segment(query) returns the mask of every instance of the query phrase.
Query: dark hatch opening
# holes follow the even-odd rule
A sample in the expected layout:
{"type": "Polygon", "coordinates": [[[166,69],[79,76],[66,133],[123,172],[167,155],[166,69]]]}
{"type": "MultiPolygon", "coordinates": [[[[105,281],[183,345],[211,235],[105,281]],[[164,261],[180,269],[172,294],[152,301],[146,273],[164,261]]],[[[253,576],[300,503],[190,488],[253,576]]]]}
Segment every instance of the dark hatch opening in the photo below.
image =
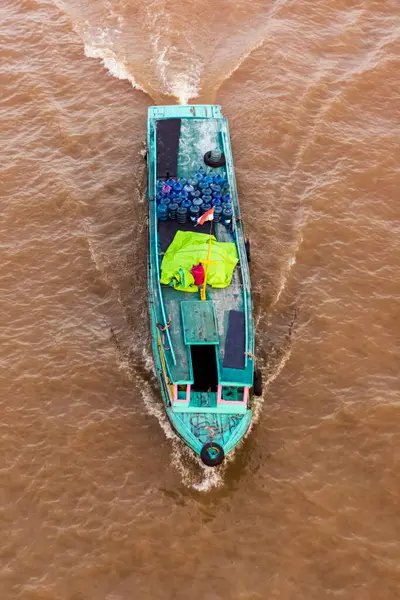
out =
{"type": "Polygon", "coordinates": [[[194,383],[192,386],[192,391],[205,392],[216,392],[218,384],[218,376],[216,360],[216,349],[215,345],[190,345],[194,379],[194,383]]]}

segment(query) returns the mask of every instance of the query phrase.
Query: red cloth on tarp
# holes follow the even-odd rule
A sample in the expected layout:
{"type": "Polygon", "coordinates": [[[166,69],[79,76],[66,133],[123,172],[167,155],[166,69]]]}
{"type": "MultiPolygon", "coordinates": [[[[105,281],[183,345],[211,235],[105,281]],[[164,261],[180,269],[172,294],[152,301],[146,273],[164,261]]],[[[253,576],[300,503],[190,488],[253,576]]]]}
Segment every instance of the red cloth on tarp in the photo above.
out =
{"type": "Polygon", "coordinates": [[[191,270],[191,274],[192,274],[194,278],[194,282],[196,286],[201,286],[204,282],[205,273],[203,265],[200,262],[200,264],[193,266],[191,270]]]}

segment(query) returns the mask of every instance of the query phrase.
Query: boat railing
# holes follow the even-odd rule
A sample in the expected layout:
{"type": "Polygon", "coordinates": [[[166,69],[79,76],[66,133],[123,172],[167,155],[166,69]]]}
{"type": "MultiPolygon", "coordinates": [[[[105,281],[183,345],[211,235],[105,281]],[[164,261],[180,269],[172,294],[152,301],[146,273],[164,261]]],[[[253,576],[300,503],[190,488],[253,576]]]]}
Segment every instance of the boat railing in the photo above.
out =
{"type": "MultiPolygon", "coordinates": [[[[245,249],[243,239],[243,230],[240,218],[240,212],[236,182],[233,165],[232,152],[229,137],[227,130],[228,126],[226,120],[224,126],[221,132],[223,148],[226,160],[226,172],[233,202],[233,224],[234,228],[239,229],[242,235],[238,237],[236,234],[236,244],[240,263],[242,266],[245,264],[243,259],[245,254],[245,249]],[[235,217],[239,217],[237,222],[235,217]]],[[[247,367],[249,354],[253,355],[253,348],[249,346],[249,321],[248,299],[250,291],[250,280],[247,268],[242,268],[243,288],[243,296],[245,319],[245,367],[247,367]]]]}
{"type": "Polygon", "coordinates": [[[152,140],[154,151],[152,154],[153,158],[152,170],[153,180],[150,184],[152,186],[150,202],[154,202],[152,213],[153,219],[153,229],[154,255],[156,270],[156,282],[160,305],[163,323],[162,325],[164,329],[167,342],[167,346],[171,355],[172,360],[174,367],[176,364],[176,359],[170,334],[161,287],[160,280],[160,273],[158,249],[159,248],[158,241],[158,227],[155,194],[155,188],[157,179],[156,172],[157,167],[156,152],[156,130],[153,123],[152,140]]]}

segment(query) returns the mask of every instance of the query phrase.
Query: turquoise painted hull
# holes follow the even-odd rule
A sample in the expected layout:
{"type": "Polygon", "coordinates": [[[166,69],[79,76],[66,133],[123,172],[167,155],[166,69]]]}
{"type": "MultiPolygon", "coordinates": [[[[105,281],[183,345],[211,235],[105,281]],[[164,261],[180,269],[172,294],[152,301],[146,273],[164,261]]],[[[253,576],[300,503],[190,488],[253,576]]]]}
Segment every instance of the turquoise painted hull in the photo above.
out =
{"type": "Polygon", "coordinates": [[[218,464],[227,453],[231,452],[244,436],[251,422],[254,368],[254,326],[249,271],[234,173],[228,126],[219,106],[211,105],[150,107],[148,119],[148,157],[149,245],[148,278],[149,304],[153,354],[162,397],[167,415],[174,429],[187,445],[209,465],[218,464]],[[166,224],[159,220],[157,212],[157,183],[168,175],[162,169],[177,169],[172,179],[187,178],[203,164],[203,151],[208,149],[207,144],[211,145],[210,150],[218,145],[227,163],[220,168],[208,169],[211,174],[219,173],[225,178],[232,201],[234,217],[231,225],[216,223],[213,232],[218,240],[224,242],[235,241],[239,262],[229,287],[217,290],[207,286],[206,302],[214,314],[215,323],[202,323],[201,327],[214,327],[215,347],[207,346],[207,353],[215,352],[215,366],[218,380],[207,389],[200,387],[198,377],[198,365],[193,353],[193,345],[206,344],[200,336],[198,320],[193,319],[193,331],[184,330],[182,320],[189,306],[203,308],[199,295],[182,292],[159,283],[166,230],[175,227],[175,222],[166,224]],[[230,314],[239,319],[239,367],[228,347],[237,330],[230,331],[230,314]],[[167,121],[179,134],[175,141],[160,139],[162,128],[159,121],[167,121]],[[213,461],[204,460],[207,445],[219,449],[220,456],[213,461]],[[161,152],[171,144],[171,155],[175,155],[175,164],[167,154],[162,165],[161,152]],[[185,305],[190,299],[191,305],[185,305]]]}

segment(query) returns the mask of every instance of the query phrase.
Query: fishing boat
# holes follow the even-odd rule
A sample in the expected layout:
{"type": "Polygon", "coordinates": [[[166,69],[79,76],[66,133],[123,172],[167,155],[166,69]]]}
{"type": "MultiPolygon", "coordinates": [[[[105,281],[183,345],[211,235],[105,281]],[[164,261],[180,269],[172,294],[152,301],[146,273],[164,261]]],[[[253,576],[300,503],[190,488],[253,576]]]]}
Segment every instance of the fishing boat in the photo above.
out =
{"type": "Polygon", "coordinates": [[[249,429],[253,413],[253,396],[262,394],[261,372],[256,368],[254,350],[255,338],[249,267],[250,246],[244,235],[241,217],[227,120],[218,105],[151,106],[148,110],[147,149],[149,220],[148,297],[154,361],[167,416],[176,432],[207,466],[216,466],[234,449],[249,429]]]}

